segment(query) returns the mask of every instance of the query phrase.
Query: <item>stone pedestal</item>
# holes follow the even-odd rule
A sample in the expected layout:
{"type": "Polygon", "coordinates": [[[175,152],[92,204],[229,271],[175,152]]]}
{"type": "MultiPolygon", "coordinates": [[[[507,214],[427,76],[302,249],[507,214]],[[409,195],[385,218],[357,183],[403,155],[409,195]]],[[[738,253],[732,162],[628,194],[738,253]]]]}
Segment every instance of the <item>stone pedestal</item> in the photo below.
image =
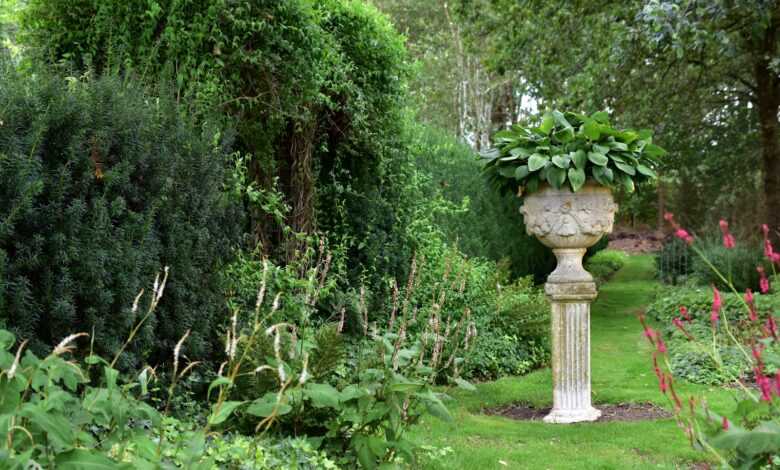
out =
{"type": "Polygon", "coordinates": [[[557,190],[547,187],[526,197],[522,210],[528,232],[553,249],[557,259],[556,269],[550,275],[545,286],[545,291],[551,302],[552,316],[552,333],[553,409],[543,420],[549,423],[571,423],[597,420],[601,414],[591,403],[590,354],[590,304],[596,298],[597,292],[593,277],[582,267],[582,260],[587,248],[593,245],[605,234],[611,232],[617,207],[608,188],[589,184],[576,193],[567,190],[557,190]]]}

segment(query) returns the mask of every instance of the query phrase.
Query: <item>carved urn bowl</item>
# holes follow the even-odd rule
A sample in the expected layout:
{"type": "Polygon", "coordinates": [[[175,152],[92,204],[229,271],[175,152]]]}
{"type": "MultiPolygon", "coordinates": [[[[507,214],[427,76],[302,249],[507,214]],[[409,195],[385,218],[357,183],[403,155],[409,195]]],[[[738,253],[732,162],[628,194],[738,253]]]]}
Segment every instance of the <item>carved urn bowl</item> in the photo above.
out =
{"type": "Polygon", "coordinates": [[[589,181],[576,194],[567,187],[563,189],[555,189],[547,185],[536,192],[524,197],[524,203],[521,209],[528,234],[536,237],[545,245],[552,248],[558,260],[556,270],[548,277],[548,282],[568,283],[575,282],[592,282],[592,277],[582,266],[582,258],[587,248],[599,241],[604,235],[612,232],[617,205],[614,200],[610,189],[589,181]]]}

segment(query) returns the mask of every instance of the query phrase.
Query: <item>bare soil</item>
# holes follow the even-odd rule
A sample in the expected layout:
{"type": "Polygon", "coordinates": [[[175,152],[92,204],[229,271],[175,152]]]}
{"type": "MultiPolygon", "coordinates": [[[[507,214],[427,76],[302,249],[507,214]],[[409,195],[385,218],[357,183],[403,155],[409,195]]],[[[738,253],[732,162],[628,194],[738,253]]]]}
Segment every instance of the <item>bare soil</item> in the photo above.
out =
{"type": "MultiPolygon", "coordinates": [[[[602,416],[598,420],[598,422],[624,421],[637,421],[663,419],[673,416],[669,411],[649,403],[627,403],[614,405],[608,404],[595,405],[602,412],[602,416]]],[[[485,413],[491,415],[498,415],[513,419],[531,421],[540,420],[550,412],[551,408],[536,408],[527,404],[519,403],[491,409],[485,410],[485,413]]]]}
{"type": "Polygon", "coordinates": [[[622,228],[616,227],[612,234],[609,235],[609,243],[608,248],[621,251],[632,254],[639,253],[652,253],[660,250],[663,244],[664,234],[649,229],[641,230],[635,230],[628,228],[622,228]]]}

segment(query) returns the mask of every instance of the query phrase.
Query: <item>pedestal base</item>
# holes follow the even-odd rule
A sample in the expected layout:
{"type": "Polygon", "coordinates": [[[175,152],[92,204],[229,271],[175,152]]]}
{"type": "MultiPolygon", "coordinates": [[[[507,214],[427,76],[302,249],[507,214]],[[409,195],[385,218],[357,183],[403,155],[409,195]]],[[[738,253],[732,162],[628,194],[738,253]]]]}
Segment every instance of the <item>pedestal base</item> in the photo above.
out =
{"type": "Polygon", "coordinates": [[[584,409],[571,410],[557,409],[553,409],[543,420],[544,422],[554,424],[568,424],[580,422],[589,422],[596,421],[601,415],[602,412],[592,407],[584,409]]]}

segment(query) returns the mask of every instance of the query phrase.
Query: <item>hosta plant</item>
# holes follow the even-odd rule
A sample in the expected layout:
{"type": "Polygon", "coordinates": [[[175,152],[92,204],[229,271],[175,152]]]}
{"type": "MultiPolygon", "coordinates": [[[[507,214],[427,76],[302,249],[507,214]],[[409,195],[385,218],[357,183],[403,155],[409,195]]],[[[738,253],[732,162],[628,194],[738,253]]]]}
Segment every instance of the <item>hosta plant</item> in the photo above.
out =
{"type": "Polygon", "coordinates": [[[597,112],[590,116],[569,112],[553,111],[545,114],[537,127],[525,127],[515,124],[511,129],[498,132],[494,137],[495,147],[483,155],[485,162],[484,171],[492,185],[503,192],[532,193],[546,183],[557,189],[568,187],[576,193],[589,179],[603,186],[613,187],[622,186],[629,192],[633,192],[638,184],[656,177],[654,169],[658,158],[667,153],[662,148],[652,143],[652,132],[648,130],[619,130],[612,127],[606,112],[597,112]]]}

